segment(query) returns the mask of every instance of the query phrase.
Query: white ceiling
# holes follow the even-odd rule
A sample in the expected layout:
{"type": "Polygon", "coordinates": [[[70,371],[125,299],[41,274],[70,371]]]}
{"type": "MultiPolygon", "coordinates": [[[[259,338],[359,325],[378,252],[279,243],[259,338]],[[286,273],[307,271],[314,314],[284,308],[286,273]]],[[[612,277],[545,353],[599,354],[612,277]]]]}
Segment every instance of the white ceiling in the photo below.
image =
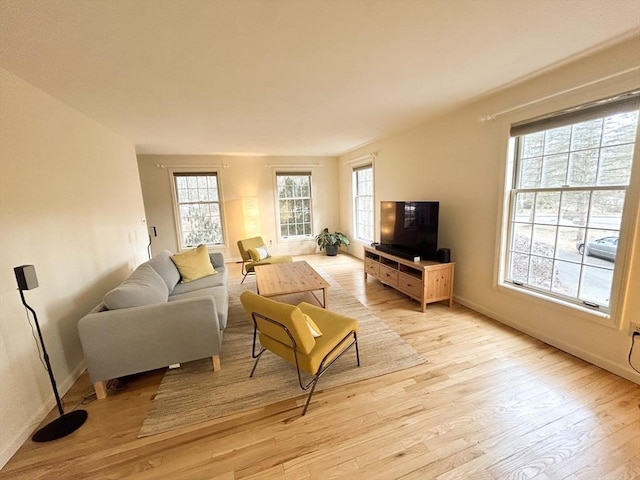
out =
{"type": "Polygon", "coordinates": [[[312,155],[337,155],[417,124],[434,115],[558,63],[640,32],[640,0],[313,0],[0,0],[0,66],[135,142],[138,153],[312,155]]]}

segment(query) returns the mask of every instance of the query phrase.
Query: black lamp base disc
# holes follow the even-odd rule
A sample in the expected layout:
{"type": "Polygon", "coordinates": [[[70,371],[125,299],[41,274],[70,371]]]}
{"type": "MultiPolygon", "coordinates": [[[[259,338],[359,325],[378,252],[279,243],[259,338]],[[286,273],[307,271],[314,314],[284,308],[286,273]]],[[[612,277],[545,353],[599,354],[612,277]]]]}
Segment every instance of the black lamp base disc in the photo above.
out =
{"type": "Polygon", "coordinates": [[[59,417],[35,432],[31,439],[35,442],[45,442],[55,440],[66,436],[77,430],[86,420],[89,414],[84,410],[74,410],[59,417]]]}

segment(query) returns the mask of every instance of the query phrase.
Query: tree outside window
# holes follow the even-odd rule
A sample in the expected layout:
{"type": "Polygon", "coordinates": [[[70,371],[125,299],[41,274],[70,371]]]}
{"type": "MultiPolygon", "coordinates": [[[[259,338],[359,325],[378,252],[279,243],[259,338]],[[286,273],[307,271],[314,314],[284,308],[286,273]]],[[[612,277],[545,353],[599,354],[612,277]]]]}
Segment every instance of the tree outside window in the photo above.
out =
{"type": "Polygon", "coordinates": [[[504,257],[505,267],[505,281],[515,286],[605,312],[609,311],[625,197],[630,178],[638,119],[637,98],[635,103],[626,103],[617,111],[608,111],[598,116],[587,110],[585,115],[571,118],[569,123],[516,136],[515,177],[509,193],[511,202],[507,248],[504,257]]]}
{"type": "Polygon", "coordinates": [[[174,173],[174,185],[177,203],[179,234],[182,249],[202,244],[209,245],[220,245],[224,243],[222,218],[217,173],[174,173]]]}
{"type": "Polygon", "coordinates": [[[371,164],[353,169],[354,218],[356,238],[365,242],[369,243],[373,242],[374,232],[374,209],[373,186],[373,168],[371,164]]]}
{"type": "Polygon", "coordinates": [[[312,205],[311,182],[311,173],[305,172],[303,173],[276,173],[277,206],[280,238],[308,237],[312,236],[312,205]]]}

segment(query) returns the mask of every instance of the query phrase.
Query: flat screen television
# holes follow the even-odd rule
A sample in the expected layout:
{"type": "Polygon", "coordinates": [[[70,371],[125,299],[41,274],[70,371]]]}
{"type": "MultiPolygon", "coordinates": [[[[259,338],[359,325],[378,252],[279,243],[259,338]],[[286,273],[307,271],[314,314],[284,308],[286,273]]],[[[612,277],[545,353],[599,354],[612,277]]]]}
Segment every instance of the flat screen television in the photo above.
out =
{"type": "Polygon", "coordinates": [[[381,201],[380,228],[380,250],[406,258],[412,259],[418,256],[423,260],[435,260],[437,256],[439,208],[439,202],[435,201],[381,201]]]}

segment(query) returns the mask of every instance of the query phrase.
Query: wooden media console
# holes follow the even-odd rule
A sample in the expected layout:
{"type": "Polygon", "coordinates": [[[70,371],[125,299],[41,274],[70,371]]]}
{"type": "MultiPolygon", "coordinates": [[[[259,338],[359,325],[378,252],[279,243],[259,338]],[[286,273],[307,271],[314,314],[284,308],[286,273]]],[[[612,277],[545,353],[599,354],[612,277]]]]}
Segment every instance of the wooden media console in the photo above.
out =
{"type": "Polygon", "coordinates": [[[416,300],[421,304],[422,312],[426,311],[426,304],[446,300],[450,308],[453,301],[454,262],[448,263],[441,263],[433,261],[413,261],[401,258],[388,253],[377,250],[372,247],[365,246],[364,271],[365,280],[370,275],[377,278],[383,283],[390,286],[416,300]]]}

